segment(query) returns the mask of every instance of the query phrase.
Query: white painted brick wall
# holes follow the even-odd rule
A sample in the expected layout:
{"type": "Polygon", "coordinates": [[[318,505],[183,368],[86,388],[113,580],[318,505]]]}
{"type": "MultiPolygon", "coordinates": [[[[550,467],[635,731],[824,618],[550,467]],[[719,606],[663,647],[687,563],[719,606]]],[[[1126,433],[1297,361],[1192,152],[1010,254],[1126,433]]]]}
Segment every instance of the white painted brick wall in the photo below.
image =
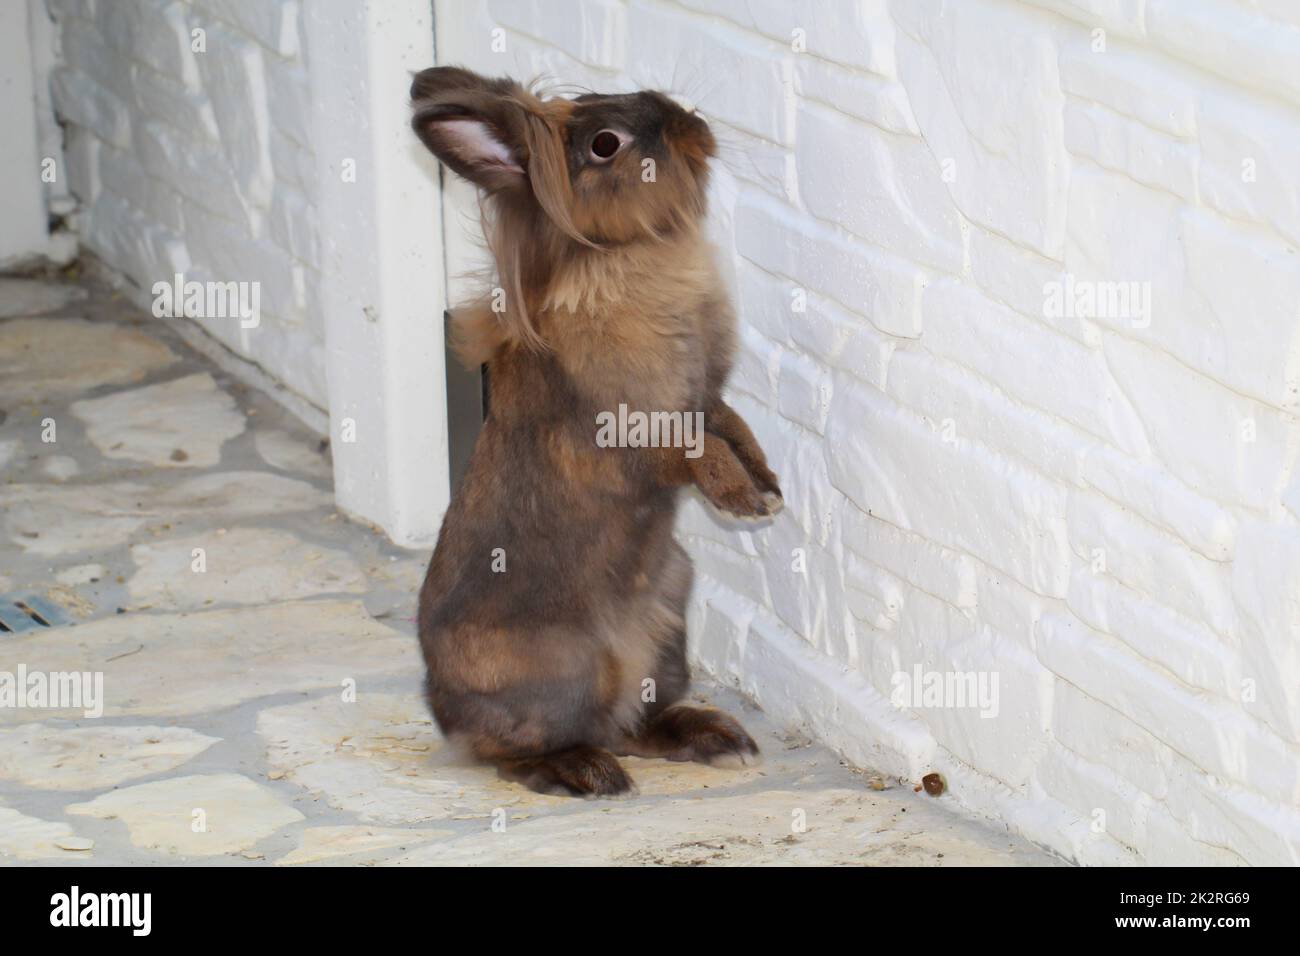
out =
{"type": "Polygon", "coordinates": [[[261,326],[245,330],[237,317],[209,317],[198,321],[222,343],[261,366],[320,409],[327,406],[324,337],[316,301],[321,264],[315,205],[315,165],[310,134],[312,117],[298,0],[48,0],[60,43],[62,64],[51,79],[54,107],[64,125],[71,192],[81,201],[80,228],[83,245],[146,291],[179,272],[189,281],[260,282],[261,326]]]}
{"type": "Polygon", "coordinates": [[[757,534],[722,529],[697,505],[681,526],[701,573],[691,620],[698,662],[855,759],[912,779],[935,769],[946,774],[952,798],[1082,862],[1300,863],[1300,474],[1296,468],[1300,374],[1300,16],[1291,5],[1240,0],[679,0],[438,2],[439,59],[496,74],[549,77],[610,92],[655,85],[689,96],[714,125],[722,148],[712,215],[745,326],[731,393],[782,474],[788,512],[757,534]],[[987,720],[971,709],[894,707],[892,677],[919,665],[929,671],[978,671],[999,676],[1000,713],[987,720]],[[1050,314],[1045,285],[1073,280],[1149,282],[1151,315],[1050,314]]]}

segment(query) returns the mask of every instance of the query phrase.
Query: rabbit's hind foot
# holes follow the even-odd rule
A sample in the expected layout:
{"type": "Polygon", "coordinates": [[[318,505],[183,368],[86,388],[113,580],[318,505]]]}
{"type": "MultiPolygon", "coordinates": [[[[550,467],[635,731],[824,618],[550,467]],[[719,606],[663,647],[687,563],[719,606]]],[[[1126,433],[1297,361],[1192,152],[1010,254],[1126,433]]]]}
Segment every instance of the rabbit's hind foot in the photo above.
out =
{"type": "Polygon", "coordinates": [[[717,709],[678,704],[669,707],[649,720],[638,736],[619,749],[627,754],[645,757],[660,757],[673,761],[693,761],[720,767],[732,767],[755,764],[761,761],[760,751],[754,740],[733,717],[717,709]]]}
{"type": "Polygon", "coordinates": [[[498,762],[498,773],[504,779],[520,783],[539,793],[593,798],[635,794],[635,784],[614,755],[607,750],[589,745],[580,745],[564,750],[538,756],[506,760],[498,762]]]}

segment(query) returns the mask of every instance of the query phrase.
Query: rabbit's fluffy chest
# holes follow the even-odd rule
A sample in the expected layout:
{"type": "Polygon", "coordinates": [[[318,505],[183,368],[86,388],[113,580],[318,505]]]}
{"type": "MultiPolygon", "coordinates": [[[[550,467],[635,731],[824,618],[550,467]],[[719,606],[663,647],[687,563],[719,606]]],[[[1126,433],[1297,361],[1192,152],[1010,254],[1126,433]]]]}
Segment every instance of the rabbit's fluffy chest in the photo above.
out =
{"type": "Polygon", "coordinates": [[[682,310],[662,313],[648,312],[638,304],[626,303],[556,316],[548,331],[556,359],[577,393],[600,409],[615,410],[621,405],[646,412],[701,408],[704,399],[705,373],[708,362],[697,314],[682,310]]]}

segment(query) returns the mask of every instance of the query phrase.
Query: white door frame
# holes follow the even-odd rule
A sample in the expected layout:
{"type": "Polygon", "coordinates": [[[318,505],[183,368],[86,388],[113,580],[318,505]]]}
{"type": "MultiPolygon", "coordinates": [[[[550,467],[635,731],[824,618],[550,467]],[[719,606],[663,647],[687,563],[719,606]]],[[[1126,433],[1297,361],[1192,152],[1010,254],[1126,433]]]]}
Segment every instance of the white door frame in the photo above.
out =
{"type": "Polygon", "coordinates": [[[409,130],[409,89],[413,73],[434,63],[434,26],[431,0],[319,0],[302,6],[311,84],[318,180],[327,378],[336,502],[344,512],[381,528],[396,544],[421,549],[432,545],[449,499],[447,419],[442,315],[446,304],[438,165],[409,130]]]}
{"type": "Polygon", "coordinates": [[[66,178],[61,154],[49,147],[54,125],[48,94],[40,90],[53,61],[52,27],[42,1],[0,2],[0,115],[4,116],[5,130],[0,143],[0,235],[0,266],[24,265],[44,258],[64,263],[76,253],[75,241],[69,233],[55,238],[49,231],[48,196],[66,194],[66,178]]]}

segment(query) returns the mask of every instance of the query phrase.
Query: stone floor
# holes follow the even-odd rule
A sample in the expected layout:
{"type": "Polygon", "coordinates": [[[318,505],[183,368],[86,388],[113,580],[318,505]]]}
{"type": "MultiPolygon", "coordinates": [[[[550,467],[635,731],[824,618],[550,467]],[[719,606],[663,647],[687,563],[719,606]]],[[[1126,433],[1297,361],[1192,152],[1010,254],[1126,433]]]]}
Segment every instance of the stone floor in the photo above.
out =
{"type": "Polygon", "coordinates": [[[418,693],[420,665],[410,617],[427,554],[404,551],[334,513],[327,446],[265,395],[243,386],[188,349],[167,322],[153,320],[103,289],[0,278],[0,595],[35,595],[64,610],[72,623],[0,635],[0,672],[103,674],[103,715],[87,718],[81,708],[0,706],[0,862],[8,864],[687,864],[1052,865],[1057,861],[1023,842],[955,814],[946,801],[841,765],[833,754],[769,722],[727,691],[703,686],[699,694],[739,713],[766,753],[763,765],[735,770],[628,759],[640,793],[631,799],[592,802],[535,795],[445,753],[418,693]]]}

